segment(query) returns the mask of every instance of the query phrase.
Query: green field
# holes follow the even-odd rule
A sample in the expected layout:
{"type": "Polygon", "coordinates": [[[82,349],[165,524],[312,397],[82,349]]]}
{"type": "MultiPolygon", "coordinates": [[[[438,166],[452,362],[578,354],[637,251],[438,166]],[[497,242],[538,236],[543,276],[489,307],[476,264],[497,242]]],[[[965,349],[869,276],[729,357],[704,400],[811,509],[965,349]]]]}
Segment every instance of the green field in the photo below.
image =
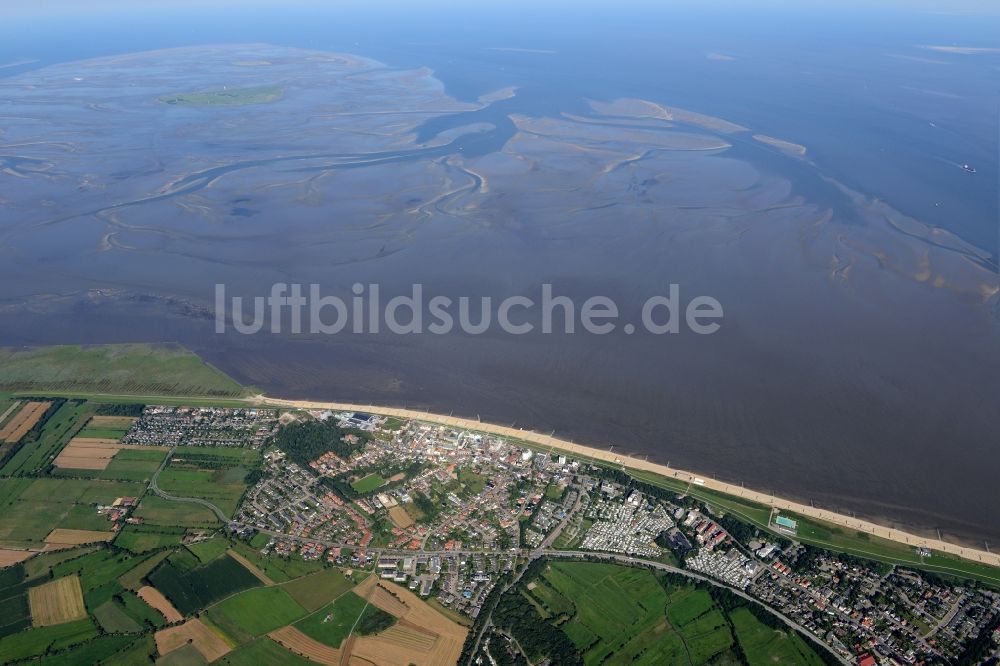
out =
{"type": "Polygon", "coordinates": [[[464,467],[458,470],[458,480],[465,486],[464,494],[468,496],[477,495],[483,492],[487,481],[486,477],[473,471],[472,468],[464,467]]]}
{"type": "Polygon", "coordinates": [[[18,451],[4,466],[0,472],[6,476],[40,471],[50,464],[52,459],[78,430],[82,427],[92,412],[92,407],[81,401],[65,401],[44,424],[36,441],[30,441],[30,437],[26,438],[18,451]]]}
{"type": "Polygon", "coordinates": [[[746,608],[737,608],[729,614],[737,637],[750,666],[765,666],[777,663],[812,665],[819,666],[824,662],[798,634],[774,630],[764,625],[746,608]]]}
{"type": "Polygon", "coordinates": [[[249,470],[258,466],[261,455],[259,451],[238,447],[181,447],[175,451],[167,467],[162,471],[157,479],[158,486],[165,492],[178,497],[194,497],[204,499],[212,503],[229,516],[233,515],[247,487],[245,478],[249,470]]]}
{"type": "MultiPolygon", "coordinates": [[[[228,556],[217,558],[208,564],[195,567],[189,570],[176,566],[172,558],[162,564],[147,577],[151,583],[170,600],[182,614],[190,614],[238,592],[261,585],[260,581],[243,566],[228,556]]],[[[196,559],[188,555],[196,563],[196,559]]]]}
{"type": "Polygon", "coordinates": [[[358,494],[367,494],[385,485],[386,481],[384,478],[377,474],[372,473],[352,483],[351,486],[358,494]]]}
{"type": "Polygon", "coordinates": [[[0,542],[25,545],[38,545],[53,528],[110,530],[110,524],[96,512],[96,503],[109,504],[119,496],[141,496],[145,489],[142,484],[91,479],[64,479],[60,478],[14,479],[0,478],[0,542]]]}
{"type": "Polygon", "coordinates": [[[28,586],[25,582],[25,569],[22,563],[0,570],[0,637],[14,634],[31,625],[31,620],[27,592],[28,586]]]}
{"type": "Polygon", "coordinates": [[[542,575],[549,585],[576,606],[576,614],[564,626],[565,633],[583,653],[585,664],[610,663],[629,663],[640,658],[647,660],[650,655],[672,655],[688,644],[687,654],[692,664],[704,664],[730,647],[732,640],[726,627],[696,635],[701,641],[710,641],[715,650],[691,650],[687,639],[680,635],[687,625],[670,623],[663,612],[668,602],[667,594],[650,572],[605,564],[569,562],[554,562],[542,575]]]}
{"type": "Polygon", "coordinates": [[[147,449],[120,449],[105,469],[97,472],[98,478],[109,479],[143,481],[149,481],[169,451],[155,448],[147,449]]]}
{"type": "Polygon", "coordinates": [[[101,662],[102,666],[136,666],[140,664],[148,664],[153,662],[151,656],[156,653],[153,635],[149,634],[141,638],[127,637],[134,641],[124,649],[101,662]]]}
{"type": "Polygon", "coordinates": [[[163,96],[158,98],[160,102],[171,105],[202,107],[239,106],[272,103],[282,99],[283,89],[278,84],[269,86],[262,86],[238,88],[228,88],[221,90],[184,93],[163,96]]]}
{"type": "Polygon", "coordinates": [[[43,654],[51,650],[57,650],[83,642],[96,636],[98,632],[90,618],[46,627],[33,628],[4,638],[0,643],[0,663],[9,663],[34,656],[43,654]]]}
{"type": "Polygon", "coordinates": [[[219,521],[216,515],[208,508],[192,503],[172,502],[151,494],[142,498],[140,505],[134,512],[135,516],[143,518],[144,523],[141,527],[146,528],[145,533],[152,533],[152,527],[156,526],[166,528],[209,528],[218,526],[219,521]]]}
{"type": "Polygon", "coordinates": [[[271,666],[314,666],[315,663],[288,650],[269,638],[261,637],[224,656],[214,664],[221,666],[257,666],[264,664],[271,666]]]}
{"type": "Polygon", "coordinates": [[[211,622],[238,643],[243,643],[268,632],[295,622],[306,615],[306,610],[301,606],[281,587],[273,586],[252,589],[224,600],[208,609],[207,614],[211,622]]]}
{"type": "Polygon", "coordinates": [[[332,647],[339,647],[359,618],[366,610],[366,601],[351,591],[339,597],[335,602],[324,607],[295,624],[296,628],[318,641],[332,647]]]}
{"type": "Polygon", "coordinates": [[[206,563],[215,559],[223,553],[229,548],[230,544],[225,538],[213,538],[208,540],[186,545],[187,550],[191,552],[201,563],[206,563]]]}
{"type": "Polygon", "coordinates": [[[59,578],[67,575],[78,574],[81,580],[81,585],[85,593],[111,583],[131,570],[143,564],[148,557],[121,552],[117,553],[105,547],[81,557],[59,564],[51,568],[53,578],[59,578]]]}
{"type": "Polygon", "coordinates": [[[0,390],[19,392],[44,391],[111,394],[115,393],[187,396],[242,397],[246,390],[227,376],[202,361],[194,354],[176,345],[122,344],[121,345],[40,347],[27,350],[0,348],[0,390]]]}
{"type": "Polygon", "coordinates": [[[582,656],[585,664],[733,664],[739,663],[739,650],[731,626],[735,624],[743,652],[752,656],[750,664],[778,663],[819,664],[823,661],[802,638],[789,631],[777,631],[767,628],[746,608],[738,607],[729,618],[705,588],[656,576],[648,570],[607,563],[572,561],[550,561],[540,565],[541,569],[522,580],[515,592],[504,597],[493,616],[497,625],[511,630],[533,661],[553,656],[552,651],[562,650],[563,658],[569,658],[557,639],[539,643],[538,623],[547,623],[553,632],[561,632],[582,656]]]}
{"type": "Polygon", "coordinates": [[[136,640],[136,636],[120,635],[103,635],[64,651],[59,652],[43,657],[39,663],[63,666],[90,666],[124,649],[136,640]]]}
{"type": "Polygon", "coordinates": [[[263,556],[255,549],[243,542],[237,541],[232,545],[235,551],[245,557],[265,573],[269,578],[277,583],[283,583],[324,569],[325,565],[320,560],[307,561],[299,557],[284,558],[274,554],[263,556]]]}
{"type": "Polygon", "coordinates": [[[187,529],[183,527],[159,526],[150,524],[136,525],[126,525],[114,540],[115,545],[135,553],[143,553],[180,544],[187,529]]]}
{"type": "Polygon", "coordinates": [[[141,631],[142,626],[126,613],[123,606],[117,603],[113,600],[109,600],[91,611],[91,613],[98,624],[105,632],[112,633],[135,633],[141,631]]]}
{"type": "Polygon", "coordinates": [[[189,643],[173,650],[166,655],[159,657],[156,661],[156,666],[206,666],[207,662],[198,650],[193,645],[189,643]]]}
{"type": "Polygon", "coordinates": [[[58,564],[68,561],[97,550],[101,546],[93,545],[87,545],[74,548],[43,553],[36,555],[23,563],[28,577],[33,578],[44,575],[48,575],[49,571],[58,564]]]}
{"type": "Polygon", "coordinates": [[[352,587],[354,583],[348,579],[337,568],[328,568],[315,573],[283,584],[283,588],[302,606],[308,611],[312,612],[333,601],[352,587]]]}

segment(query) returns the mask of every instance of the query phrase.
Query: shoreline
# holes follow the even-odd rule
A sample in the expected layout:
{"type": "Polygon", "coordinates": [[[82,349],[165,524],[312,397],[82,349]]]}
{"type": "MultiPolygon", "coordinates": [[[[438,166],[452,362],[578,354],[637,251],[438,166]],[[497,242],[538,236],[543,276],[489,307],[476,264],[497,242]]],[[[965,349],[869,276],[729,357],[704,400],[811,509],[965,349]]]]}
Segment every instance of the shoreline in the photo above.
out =
{"type": "Polygon", "coordinates": [[[516,439],[635,470],[649,472],[749,501],[822,521],[916,548],[922,547],[956,556],[977,563],[1000,567],[1000,554],[956,544],[938,539],[924,537],[862,519],[852,517],[699,475],[695,473],[627,455],[617,455],[605,450],[577,444],[555,437],[526,430],[471,419],[387,406],[301,400],[289,400],[259,395],[250,400],[263,405],[299,409],[327,409],[337,411],[358,411],[434,423],[516,439]]]}

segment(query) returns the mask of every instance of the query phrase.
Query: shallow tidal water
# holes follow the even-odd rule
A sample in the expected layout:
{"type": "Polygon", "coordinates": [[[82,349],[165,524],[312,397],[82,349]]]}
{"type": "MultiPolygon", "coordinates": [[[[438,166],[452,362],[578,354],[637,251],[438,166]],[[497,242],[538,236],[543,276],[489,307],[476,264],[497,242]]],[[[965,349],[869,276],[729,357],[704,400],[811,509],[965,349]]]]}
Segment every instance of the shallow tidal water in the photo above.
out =
{"type": "Polygon", "coordinates": [[[36,55],[40,61],[0,70],[0,345],[179,340],[240,381],[280,397],[362,401],[422,408],[547,431],[587,444],[643,455],[671,465],[974,545],[1000,538],[994,487],[1000,467],[994,424],[1000,389],[1000,347],[997,334],[996,138],[985,85],[998,60],[926,49],[937,40],[976,39],[976,27],[961,22],[903,25],[888,36],[854,35],[858,43],[813,52],[805,36],[765,47],[742,39],[733,25],[676,15],[702,32],[671,24],[572,22],[571,30],[515,32],[501,21],[448,42],[432,27],[417,41],[400,17],[376,30],[358,14],[359,31],[310,32],[290,19],[192,35],[171,29],[110,48],[69,42],[62,52],[37,53],[8,39],[2,59],[36,55]],[[314,335],[214,333],[214,286],[223,282],[230,295],[259,296],[281,281],[318,284],[348,300],[352,283],[379,283],[385,300],[421,282],[427,295],[537,298],[542,282],[579,302],[596,294],[614,298],[625,321],[637,321],[643,301],[677,283],[683,300],[710,294],[726,311],[716,335],[584,334],[314,335]],[[166,105],[162,97],[185,92],[280,85],[281,100],[263,105],[209,107],[166,105]],[[582,42],[599,31],[608,45],[585,57],[582,42]],[[762,142],[762,134],[793,145],[762,142]]]}

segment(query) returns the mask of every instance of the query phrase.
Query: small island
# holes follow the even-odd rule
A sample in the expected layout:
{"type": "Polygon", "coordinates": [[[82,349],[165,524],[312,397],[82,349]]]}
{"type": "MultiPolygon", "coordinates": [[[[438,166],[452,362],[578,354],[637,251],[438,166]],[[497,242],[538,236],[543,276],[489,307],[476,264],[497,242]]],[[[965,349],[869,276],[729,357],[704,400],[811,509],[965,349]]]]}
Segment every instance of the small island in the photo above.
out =
{"type": "Polygon", "coordinates": [[[260,86],[236,88],[225,87],[221,90],[193,92],[162,96],[157,99],[161,102],[171,105],[192,106],[200,107],[209,106],[242,106],[272,103],[280,100],[283,95],[283,88],[278,85],[269,85],[267,86],[260,86]]]}

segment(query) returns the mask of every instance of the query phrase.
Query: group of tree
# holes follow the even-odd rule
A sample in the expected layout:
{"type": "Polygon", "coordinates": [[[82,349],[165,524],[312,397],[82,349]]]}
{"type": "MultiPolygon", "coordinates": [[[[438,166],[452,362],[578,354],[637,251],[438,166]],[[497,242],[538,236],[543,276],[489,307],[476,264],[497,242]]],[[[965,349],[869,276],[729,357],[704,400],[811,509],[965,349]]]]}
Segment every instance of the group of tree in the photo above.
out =
{"type": "Polygon", "coordinates": [[[332,419],[293,423],[284,427],[275,435],[274,442],[295,463],[304,467],[329,451],[342,458],[348,458],[357,451],[361,450],[372,437],[369,433],[356,429],[342,428],[332,419]]]}
{"type": "Polygon", "coordinates": [[[563,631],[540,618],[536,610],[522,594],[509,594],[501,598],[493,614],[494,625],[512,635],[531,662],[536,662],[546,657],[552,664],[583,665],[582,656],[563,631]]]}
{"type": "Polygon", "coordinates": [[[96,415],[109,416],[138,417],[142,415],[146,405],[135,403],[126,404],[108,403],[102,403],[97,406],[96,415]]]}

